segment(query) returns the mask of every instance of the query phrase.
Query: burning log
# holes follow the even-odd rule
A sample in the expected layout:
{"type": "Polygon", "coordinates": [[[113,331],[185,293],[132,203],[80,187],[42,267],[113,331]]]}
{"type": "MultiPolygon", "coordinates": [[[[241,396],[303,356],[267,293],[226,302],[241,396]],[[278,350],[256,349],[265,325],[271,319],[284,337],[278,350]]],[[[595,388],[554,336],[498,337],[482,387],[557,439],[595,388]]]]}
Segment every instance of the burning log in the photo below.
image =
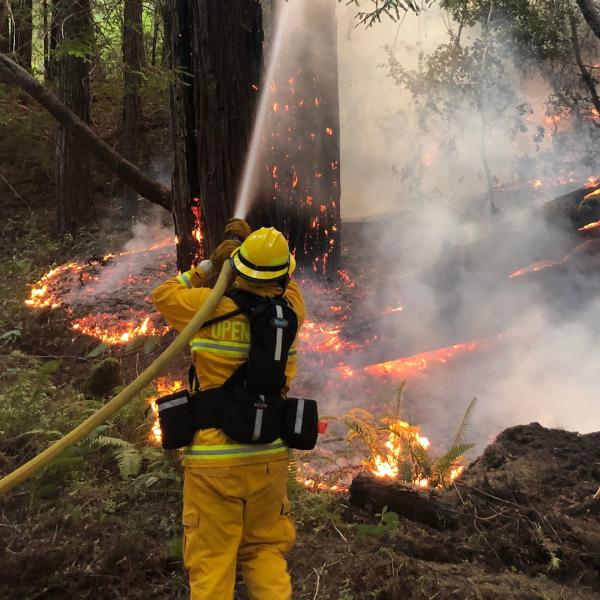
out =
{"type": "Polygon", "coordinates": [[[352,482],[350,486],[350,502],[355,506],[367,509],[372,513],[381,512],[384,508],[410,520],[418,522],[436,529],[445,529],[455,526],[456,512],[450,505],[443,502],[438,494],[431,490],[418,490],[413,486],[388,479],[377,478],[367,474],[360,474],[352,482]]]}
{"type": "Polygon", "coordinates": [[[582,230],[588,224],[600,220],[600,187],[598,178],[590,177],[588,181],[587,185],[571,192],[560,196],[549,202],[541,209],[543,216],[548,222],[561,228],[582,230]]]}

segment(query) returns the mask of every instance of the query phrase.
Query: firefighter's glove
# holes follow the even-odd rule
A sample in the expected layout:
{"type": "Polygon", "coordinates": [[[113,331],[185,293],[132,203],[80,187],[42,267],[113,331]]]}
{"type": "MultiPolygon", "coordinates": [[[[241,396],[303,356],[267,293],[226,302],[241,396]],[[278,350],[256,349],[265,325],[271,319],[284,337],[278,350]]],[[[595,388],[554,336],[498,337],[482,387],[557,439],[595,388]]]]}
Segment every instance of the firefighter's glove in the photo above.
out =
{"type": "Polygon", "coordinates": [[[210,257],[210,262],[216,273],[220,272],[224,263],[235,249],[240,246],[241,242],[240,241],[228,239],[222,242],[213,252],[210,257]]]}
{"type": "Polygon", "coordinates": [[[227,223],[225,227],[225,236],[227,240],[239,240],[240,243],[244,241],[251,233],[251,229],[249,225],[245,220],[237,218],[231,218],[227,223]]]}

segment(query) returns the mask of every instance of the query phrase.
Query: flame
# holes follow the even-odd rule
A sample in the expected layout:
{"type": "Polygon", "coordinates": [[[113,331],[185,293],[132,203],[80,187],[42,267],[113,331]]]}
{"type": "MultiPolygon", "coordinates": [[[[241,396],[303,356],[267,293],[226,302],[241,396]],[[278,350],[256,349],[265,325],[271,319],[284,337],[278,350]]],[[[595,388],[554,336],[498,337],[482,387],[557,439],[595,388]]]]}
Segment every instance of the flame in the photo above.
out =
{"type": "Polygon", "coordinates": [[[340,334],[342,330],[337,326],[322,322],[317,322],[308,320],[304,322],[298,334],[298,340],[311,352],[328,354],[341,352],[360,348],[362,344],[348,340],[341,339],[340,334]]]}
{"type": "Polygon", "coordinates": [[[587,178],[585,187],[595,187],[599,185],[600,185],[600,177],[592,176],[591,176],[587,178]]]}
{"type": "Polygon", "coordinates": [[[578,228],[578,231],[586,231],[594,229],[600,227],[600,219],[599,221],[593,222],[586,225],[582,227],[578,228]]]}
{"type": "Polygon", "coordinates": [[[532,272],[536,272],[559,265],[563,261],[547,260],[544,260],[533,263],[533,264],[518,270],[510,274],[508,278],[515,278],[526,274],[532,272]]]}
{"type": "MultiPolygon", "coordinates": [[[[25,304],[30,307],[36,309],[64,307],[65,311],[71,318],[71,328],[78,333],[91,336],[109,345],[125,345],[137,336],[164,335],[169,329],[165,326],[159,327],[154,324],[150,308],[136,308],[129,306],[120,306],[118,312],[114,313],[100,311],[81,317],[74,317],[73,305],[79,302],[87,303],[96,293],[94,284],[100,279],[96,269],[105,266],[117,257],[128,256],[145,253],[172,246],[172,238],[166,238],[147,248],[125,251],[115,254],[110,253],[101,258],[87,263],[74,261],[56,267],[47,272],[31,289],[25,304]]],[[[144,304],[148,286],[155,282],[155,275],[133,274],[123,275],[123,285],[142,285],[140,289],[130,293],[132,298],[139,297],[144,304]]],[[[168,265],[159,263],[160,274],[168,265]]]]}
{"type": "Polygon", "coordinates": [[[583,201],[598,200],[600,200],[600,188],[599,188],[583,197],[583,201]]]}
{"type": "Polygon", "coordinates": [[[51,270],[42,277],[31,289],[29,298],[24,303],[34,308],[44,308],[48,307],[55,309],[61,306],[61,301],[50,292],[50,286],[55,281],[64,273],[68,271],[75,273],[79,273],[82,269],[83,265],[77,262],[72,262],[59,266],[51,270]]]}
{"type": "MultiPolygon", "coordinates": [[[[370,470],[375,477],[389,479],[396,479],[400,476],[399,465],[408,448],[417,446],[427,451],[431,445],[428,438],[421,435],[419,427],[413,426],[406,422],[398,420],[390,420],[389,425],[391,430],[385,445],[385,454],[375,456],[370,470]]],[[[431,480],[415,472],[412,484],[421,488],[428,488],[431,480]]],[[[458,478],[465,469],[462,465],[454,465],[450,471],[450,480],[452,481],[458,478]]]]}
{"type": "Polygon", "coordinates": [[[154,416],[154,420],[149,437],[150,441],[154,444],[160,445],[162,440],[162,436],[158,416],[158,407],[156,402],[159,398],[184,388],[185,387],[183,381],[166,377],[161,377],[153,381],[153,385],[155,389],[156,393],[149,396],[148,400],[154,416]]]}
{"type": "MultiPolygon", "coordinates": [[[[363,369],[368,374],[379,377],[384,376],[398,378],[404,378],[414,376],[419,373],[426,370],[435,364],[444,364],[449,360],[461,354],[471,352],[481,344],[476,341],[470,341],[407,357],[368,366],[363,369]]],[[[347,377],[343,368],[338,366],[338,372],[347,377]]]]}
{"type": "Polygon", "coordinates": [[[388,307],[383,310],[382,314],[388,314],[393,313],[400,312],[404,309],[403,308],[402,306],[399,306],[395,307],[388,307]]]}
{"type": "Polygon", "coordinates": [[[146,311],[130,309],[131,319],[117,319],[113,313],[97,313],[85,317],[77,318],[72,321],[71,328],[76,332],[93,337],[108,345],[124,345],[139,336],[162,335],[168,333],[168,326],[156,327],[150,317],[146,316],[146,311]]]}

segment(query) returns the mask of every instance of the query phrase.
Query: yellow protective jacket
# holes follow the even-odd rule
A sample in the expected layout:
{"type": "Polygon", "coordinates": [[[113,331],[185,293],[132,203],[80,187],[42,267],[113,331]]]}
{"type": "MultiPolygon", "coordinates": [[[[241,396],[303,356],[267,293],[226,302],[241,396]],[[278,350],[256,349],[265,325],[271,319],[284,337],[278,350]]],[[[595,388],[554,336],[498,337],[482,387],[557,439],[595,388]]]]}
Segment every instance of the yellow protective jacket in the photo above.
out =
{"type": "MultiPolygon", "coordinates": [[[[192,357],[202,391],[221,386],[247,358],[250,347],[250,336],[249,319],[242,314],[199,330],[190,342],[192,357]]],[[[183,463],[187,467],[217,466],[229,466],[241,464],[250,464],[287,457],[288,449],[280,439],[270,444],[237,444],[220,429],[205,429],[196,432],[192,445],[185,448],[183,463]]],[[[204,303],[212,289],[204,286],[208,279],[205,260],[200,266],[170,279],[157,287],[152,294],[153,303],[171,326],[179,331],[183,329],[204,303]]],[[[304,299],[296,282],[291,281],[283,295],[296,314],[300,327],[305,317],[304,299]]],[[[237,277],[234,286],[262,296],[275,296],[282,293],[278,284],[255,284],[237,277]]],[[[238,307],[230,298],[223,297],[210,318],[218,317],[234,310],[238,307]]],[[[296,375],[296,350],[294,342],[290,351],[286,368],[287,386],[296,375]]]]}

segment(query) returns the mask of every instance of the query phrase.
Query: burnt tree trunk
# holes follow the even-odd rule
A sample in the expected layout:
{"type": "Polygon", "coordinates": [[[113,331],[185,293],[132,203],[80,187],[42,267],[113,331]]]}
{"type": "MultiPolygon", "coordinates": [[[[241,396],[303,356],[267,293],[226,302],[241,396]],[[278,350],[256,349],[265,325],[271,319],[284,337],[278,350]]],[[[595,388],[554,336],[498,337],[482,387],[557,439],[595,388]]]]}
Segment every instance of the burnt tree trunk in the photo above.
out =
{"type": "MultiPolygon", "coordinates": [[[[339,105],[337,50],[337,24],[335,16],[335,3],[327,0],[314,0],[303,7],[303,21],[311,26],[292,42],[302,48],[297,63],[276,82],[264,82],[271,90],[270,129],[267,136],[265,152],[267,173],[270,184],[261,204],[253,211],[253,220],[274,225],[285,233],[299,265],[320,274],[331,273],[337,269],[341,251],[339,105]]],[[[278,23],[274,22],[270,28],[272,38],[278,23]]]]}
{"type": "MultiPolygon", "coordinates": [[[[62,0],[64,19],[61,30],[63,34],[60,43],[66,51],[58,59],[58,96],[65,106],[86,123],[90,120],[89,68],[89,61],[69,51],[70,48],[84,49],[91,46],[92,27],[89,0],[62,0]]],[[[57,187],[58,227],[60,232],[75,232],[79,227],[88,225],[94,220],[94,209],[90,194],[90,177],[89,154],[68,128],[61,124],[59,127],[57,145],[57,187]]]]}
{"type": "Polygon", "coordinates": [[[227,3],[217,0],[169,0],[166,16],[171,66],[178,77],[171,91],[171,125],[174,151],[173,198],[179,268],[187,268],[220,242],[225,223],[233,215],[237,192],[250,140],[256,101],[256,89],[262,66],[262,31],[260,2],[256,0],[233,0],[227,3]]]}
{"type": "MultiPolygon", "coordinates": [[[[124,0],[122,53],[123,57],[123,104],[118,149],[125,158],[133,163],[137,163],[139,158],[139,147],[138,142],[142,116],[142,105],[140,92],[142,81],[142,70],[144,59],[142,13],[143,4],[141,0],[124,0]]],[[[137,194],[132,188],[120,186],[123,195],[122,208],[123,216],[126,221],[130,221],[137,216],[137,194]]]]}
{"type": "Polygon", "coordinates": [[[419,490],[409,485],[384,479],[379,479],[370,475],[361,474],[352,481],[350,488],[350,502],[357,507],[368,509],[372,513],[381,513],[384,508],[410,520],[424,524],[437,529],[449,528],[454,524],[456,512],[451,505],[441,502],[432,492],[419,490]]]}
{"type": "Polygon", "coordinates": [[[13,46],[12,50],[19,65],[31,72],[32,64],[32,0],[16,0],[11,3],[12,11],[14,19],[14,23],[13,46]]]}

